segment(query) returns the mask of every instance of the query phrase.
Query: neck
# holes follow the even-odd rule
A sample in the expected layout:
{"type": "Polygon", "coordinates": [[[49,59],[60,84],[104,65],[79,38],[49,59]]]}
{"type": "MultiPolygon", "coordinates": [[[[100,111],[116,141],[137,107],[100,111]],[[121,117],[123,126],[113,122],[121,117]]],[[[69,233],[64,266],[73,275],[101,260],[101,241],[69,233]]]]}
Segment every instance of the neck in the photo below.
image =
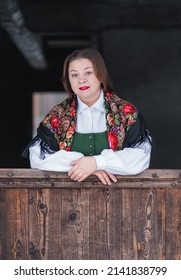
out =
{"type": "Polygon", "coordinates": [[[101,93],[101,90],[100,92],[94,95],[93,95],[91,99],[90,98],[88,99],[81,99],[80,97],[80,99],[83,103],[89,107],[90,107],[97,102],[97,101],[100,97],[101,93]]]}

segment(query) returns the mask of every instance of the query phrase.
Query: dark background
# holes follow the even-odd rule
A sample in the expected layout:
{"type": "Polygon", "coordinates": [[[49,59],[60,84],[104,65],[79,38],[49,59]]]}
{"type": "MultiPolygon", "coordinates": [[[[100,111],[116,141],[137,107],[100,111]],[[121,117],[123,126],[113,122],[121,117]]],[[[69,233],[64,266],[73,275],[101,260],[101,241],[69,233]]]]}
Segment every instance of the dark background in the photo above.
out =
{"type": "Polygon", "coordinates": [[[151,164],[151,168],[181,168],[181,146],[180,142],[181,134],[181,123],[180,119],[181,105],[181,1],[167,0],[97,0],[76,1],[70,0],[63,1],[47,0],[0,0],[0,87],[1,93],[0,122],[1,126],[0,145],[0,168],[11,168],[28,167],[28,162],[20,157],[22,150],[31,139],[32,125],[32,92],[37,91],[59,91],[63,90],[61,82],[62,65],[65,58],[70,52],[77,48],[91,46],[98,48],[105,60],[116,91],[120,97],[134,103],[140,110],[154,139],[154,146],[151,164]]]}

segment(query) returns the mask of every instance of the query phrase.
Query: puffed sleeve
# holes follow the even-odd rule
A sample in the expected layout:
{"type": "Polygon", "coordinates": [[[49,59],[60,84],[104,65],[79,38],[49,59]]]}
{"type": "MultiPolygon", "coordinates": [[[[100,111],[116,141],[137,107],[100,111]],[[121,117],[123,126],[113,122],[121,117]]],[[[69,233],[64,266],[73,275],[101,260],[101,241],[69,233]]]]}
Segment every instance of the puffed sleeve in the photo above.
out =
{"type": "Polygon", "coordinates": [[[136,122],[129,129],[126,133],[124,142],[123,143],[123,149],[119,151],[115,151],[108,149],[103,150],[101,154],[97,156],[95,156],[98,170],[104,170],[113,174],[124,175],[135,175],[142,172],[149,167],[150,163],[152,146],[152,138],[147,129],[143,118],[139,112],[136,122]]]}

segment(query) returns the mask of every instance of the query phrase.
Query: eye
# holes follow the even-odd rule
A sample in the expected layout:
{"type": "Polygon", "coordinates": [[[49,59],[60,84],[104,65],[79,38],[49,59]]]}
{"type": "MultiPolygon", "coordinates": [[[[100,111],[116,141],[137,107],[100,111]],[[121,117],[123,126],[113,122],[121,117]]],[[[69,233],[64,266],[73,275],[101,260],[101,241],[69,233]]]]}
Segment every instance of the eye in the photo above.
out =
{"type": "Polygon", "coordinates": [[[85,71],[85,75],[89,75],[93,72],[90,71],[87,71],[86,73],[85,71]]]}
{"type": "Polygon", "coordinates": [[[77,76],[77,74],[75,73],[71,75],[71,77],[76,78],[77,76]]]}

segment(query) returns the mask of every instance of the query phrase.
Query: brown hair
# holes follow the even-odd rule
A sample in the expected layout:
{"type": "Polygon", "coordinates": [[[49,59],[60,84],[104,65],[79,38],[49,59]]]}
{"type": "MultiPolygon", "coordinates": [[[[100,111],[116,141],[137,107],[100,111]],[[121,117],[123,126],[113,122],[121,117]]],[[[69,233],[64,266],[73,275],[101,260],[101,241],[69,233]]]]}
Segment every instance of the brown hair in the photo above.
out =
{"type": "Polygon", "coordinates": [[[86,48],[85,49],[73,51],[70,55],[68,55],[64,62],[63,71],[62,81],[65,89],[68,94],[72,95],[73,93],[70,83],[68,74],[69,64],[73,61],[77,59],[85,58],[90,60],[92,62],[94,69],[96,77],[97,77],[101,84],[101,86],[105,92],[110,91],[112,91],[112,84],[103,58],[96,48],[86,48]]]}

